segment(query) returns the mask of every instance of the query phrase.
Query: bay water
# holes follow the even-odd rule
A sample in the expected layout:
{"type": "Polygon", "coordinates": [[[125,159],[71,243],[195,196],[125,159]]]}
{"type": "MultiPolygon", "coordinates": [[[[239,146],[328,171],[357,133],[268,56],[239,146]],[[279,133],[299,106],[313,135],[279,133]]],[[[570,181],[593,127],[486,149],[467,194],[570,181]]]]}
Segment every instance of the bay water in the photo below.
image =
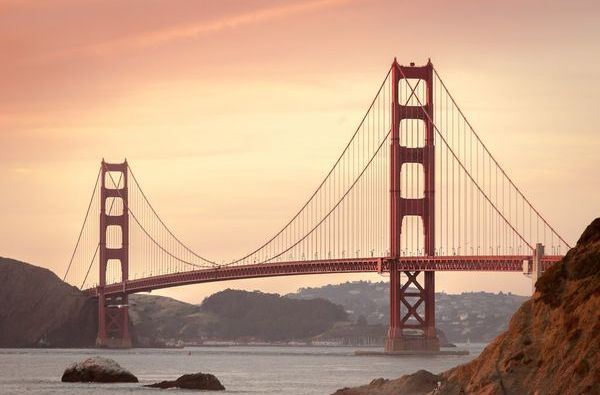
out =
{"type": "Polygon", "coordinates": [[[142,387],[142,385],[165,380],[173,380],[183,374],[201,372],[215,374],[226,388],[225,394],[293,394],[320,395],[331,394],[340,388],[365,384],[378,377],[394,378],[423,369],[438,373],[471,360],[481,352],[486,344],[458,344],[459,349],[467,349],[471,354],[455,356],[355,356],[353,351],[374,349],[343,347],[295,347],[265,346],[195,347],[180,349],[141,349],[119,350],[93,349],[0,349],[0,394],[106,394],[157,393],[163,390],[142,387]],[[112,358],[139,378],[140,384],[125,384],[62,383],[60,379],[65,368],[71,364],[96,355],[112,358]]]}

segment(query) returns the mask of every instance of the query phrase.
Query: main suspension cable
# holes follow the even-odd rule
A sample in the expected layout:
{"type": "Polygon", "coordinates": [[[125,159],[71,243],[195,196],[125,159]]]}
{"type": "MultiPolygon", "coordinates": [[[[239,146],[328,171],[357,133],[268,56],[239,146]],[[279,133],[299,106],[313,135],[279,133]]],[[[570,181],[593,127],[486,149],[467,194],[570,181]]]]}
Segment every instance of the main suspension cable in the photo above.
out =
{"type": "Polygon", "coordinates": [[[500,170],[502,174],[518,193],[521,197],[538,216],[551,231],[569,248],[571,247],[564,239],[548,222],[541,214],[531,203],[512,180],[489,150],[471,124],[456,101],[437,71],[435,67],[433,68],[434,73],[446,92],[475,137],[482,146],[482,147],[494,163],[500,170]]]}
{"type": "MultiPolygon", "coordinates": [[[[184,260],[174,255],[163,247],[153,236],[149,234],[149,233],[140,222],[135,214],[130,208],[128,204],[126,204],[121,193],[119,189],[117,189],[117,194],[123,199],[124,205],[128,212],[129,212],[141,229],[155,245],[169,256],[180,262],[198,268],[202,268],[213,267],[216,265],[199,265],[195,263],[184,260]]],[[[115,181],[110,172],[107,172],[114,185],[115,181]]]]}
{"type": "Polygon", "coordinates": [[[196,257],[214,266],[218,266],[218,263],[215,262],[197,254],[196,252],[191,249],[176,236],[164,222],[158,214],[148,199],[141,187],[130,166],[127,165],[129,171],[143,198],[157,218],[160,223],[171,236],[187,251],[196,257]]]}
{"type": "Polygon", "coordinates": [[[77,239],[76,244],[71,257],[67,268],[65,273],[63,277],[63,281],[65,281],[67,276],[69,272],[75,256],[77,250],[83,233],[86,225],[87,221],[93,202],[95,195],[96,197],[97,189],[100,177],[100,171],[99,169],[92,195],[89,202],[88,206],[82,225],[77,239]]]}
{"type": "Polygon", "coordinates": [[[234,265],[252,256],[268,245],[286,230],[300,215],[318,193],[334,171],[348,150],[361,128],[365,120],[373,107],[376,100],[386,83],[391,72],[391,67],[387,73],[368,109],[362,119],[352,136],[350,140],[332,167],[319,185],[298,212],[271,238],[253,251],[240,258],[236,259],[229,263],[220,266],[227,266],[234,265]]]}
{"type": "MultiPolygon", "coordinates": [[[[465,173],[468,176],[491,206],[496,210],[497,214],[501,216],[506,223],[519,237],[528,247],[533,248],[524,238],[513,226],[499,210],[489,198],[483,191],[479,185],[468,172],[452,148],[439,130],[437,126],[429,113],[426,111],[424,106],[420,99],[417,97],[417,101],[419,105],[433,126],[436,131],[438,135],[442,140],[454,158],[458,163],[465,173]]],[[[401,68],[399,69],[403,77],[406,81],[406,77],[403,72],[401,68]]],[[[407,80],[407,84],[410,88],[411,86],[407,80]]]]}

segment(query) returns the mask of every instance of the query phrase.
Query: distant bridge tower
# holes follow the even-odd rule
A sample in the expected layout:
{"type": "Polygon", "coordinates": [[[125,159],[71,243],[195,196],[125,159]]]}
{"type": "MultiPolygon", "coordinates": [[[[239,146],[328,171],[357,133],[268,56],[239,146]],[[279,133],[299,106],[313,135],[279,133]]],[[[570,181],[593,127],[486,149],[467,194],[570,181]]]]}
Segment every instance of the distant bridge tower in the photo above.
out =
{"type": "Polygon", "coordinates": [[[131,348],[131,340],[129,334],[128,305],[128,295],[124,293],[105,297],[104,290],[108,264],[118,263],[121,269],[122,283],[126,283],[128,279],[129,251],[128,181],[128,166],[126,161],[118,164],[107,163],[103,160],[101,165],[100,222],[99,269],[98,304],[98,332],[95,346],[101,347],[122,348],[131,348]],[[107,246],[107,236],[111,232],[111,240],[115,245],[107,246]],[[117,211],[113,216],[111,208],[115,206],[117,211]],[[114,175],[121,181],[115,181],[114,175]],[[117,239],[120,233],[120,244],[117,239]]]}
{"type": "Polygon", "coordinates": [[[435,274],[432,270],[423,272],[424,284],[419,282],[419,272],[400,271],[401,248],[400,241],[403,219],[407,216],[417,216],[421,218],[424,232],[424,255],[435,256],[435,201],[434,197],[435,175],[435,162],[433,113],[433,66],[430,61],[424,66],[400,66],[395,59],[392,68],[392,98],[391,102],[392,124],[390,155],[390,286],[390,322],[384,350],[389,352],[407,350],[440,350],[435,328],[435,274]],[[403,164],[419,164],[423,167],[424,183],[424,193],[422,198],[403,198],[401,192],[401,173],[403,164]],[[412,106],[399,101],[399,84],[402,79],[418,79],[425,83],[426,101],[423,105],[412,106]],[[421,119],[425,126],[425,141],[422,147],[407,147],[407,142],[400,139],[400,130],[401,120],[421,119]],[[407,279],[405,285],[400,281],[403,272],[407,279]],[[424,306],[424,317],[419,311],[420,306],[424,306]]]}

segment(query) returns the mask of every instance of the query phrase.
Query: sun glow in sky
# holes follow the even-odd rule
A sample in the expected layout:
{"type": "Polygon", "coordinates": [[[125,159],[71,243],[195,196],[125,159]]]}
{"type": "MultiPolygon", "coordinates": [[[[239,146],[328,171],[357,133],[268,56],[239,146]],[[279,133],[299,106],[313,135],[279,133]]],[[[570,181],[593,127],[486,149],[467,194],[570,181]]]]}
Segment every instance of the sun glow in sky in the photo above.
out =
{"type": "MultiPolygon", "coordinates": [[[[484,2],[471,0],[418,2],[371,0],[127,1],[55,1],[0,0],[0,254],[47,267],[62,277],[83,217],[101,158],[118,162],[127,157],[148,196],[163,218],[187,244],[208,257],[236,258],[264,241],[297,210],[337,158],[361,118],[395,55],[401,63],[424,63],[430,57],[483,140],[527,196],[571,244],[600,210],[600,123],[596,115],[600,94],[600,7],[596,1],[520,1],[484,2]]],[[[291,293],[299,287],[359,279],[381,280],[378,275],[331,275],[264,279],[190,286],[158,292],[193,302],[227,287],[291,293]]],[[[476,290],[530,292],[530,282],[520,274],[437,274],[437,289],[452,292],[476,290]]]]}

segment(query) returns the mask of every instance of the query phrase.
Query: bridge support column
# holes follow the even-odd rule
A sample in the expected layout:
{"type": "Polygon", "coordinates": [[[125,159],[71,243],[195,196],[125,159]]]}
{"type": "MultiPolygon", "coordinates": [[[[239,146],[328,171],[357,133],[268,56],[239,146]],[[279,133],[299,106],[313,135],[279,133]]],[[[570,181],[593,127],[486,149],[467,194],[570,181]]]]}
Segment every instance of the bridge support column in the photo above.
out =
{"type": "Polygon", "coordinates": [[[407,216],[417,216],[421,218],[423,226],[424,255],[435,256],[435,156],[433,114],[433,67],[430,61],[426,66],[400,66],[394,59],[391,76],[392,84],[392,126],[390,153],[390,270],[390,323],[385,345],[386,352],[405,351],[439,351],[439,342],[435,328],[435,271],[418,272],[400,271],[401,251],[400,239],[403,219],[407,216]],[[422,198],[402,198],[400,176],[404,163],[414,163],[422,165],[424,180],[424,194],[422,198]],[[418,119],[425,123],[425,144],[421,147],[408,147],[405,142],[400,141],[400,122],[404,119],[418,119]],[[400,103],[399,92],[399,84],[402,79],[420,79],[426,84],[426,100],[416,105],[410,105],[411,98],[416,94],[414,85],[405,103],[400,103]],[[406,278],[403,284],[402,277],[406,278]]]}
{"type": "Polygon", "coordinates": [[[405,351],[439,351],[440,346],[435,327],[435,282],[434,272],[430,271],[424,272],[404,272],[390,267],[390,324],[385,345],[386,352],[405,351]],[[402,276],[407,279],[402,282],[402,276]]]}
{"type": "MultiPolygon", "coordinates": [[[[98,333],[96,341],[96,347],[123,348],[131,348],[131,342],[129,334],[128,305],[128,295],[124,293],[119,295],[112,295],[108,297],[104,295],[104,288],[106,284],[106,277],[109,261],[119,263],[121,271],[121,280],[124,284],[128,280],[129,236],[128,194],[127,167],[127,162],[116,164],[102,162],[101,166],[100,219],[98,308],[98,333]],[[110,227],[120,227],[121,242],[119,247],[112,245],[107,247],[107,235],[110,227]],[[116,178],[112,173],[117,174],[116,178]],[[115,187],[114,183],[119,183],[115,187]]],[[[110,238],[116,239],[116,235],[110,238]]]]}
{"type": "Polygon", "coordinates": [[[544,255],[545,250],[543,245],[541,243],[537,243],[533,252],[533,258],[531,271],[532,287],[532,294],[535,293],[535,286],[537,281],[541,276],[543,272],[542,261],[541,261],[544,255]]]}

